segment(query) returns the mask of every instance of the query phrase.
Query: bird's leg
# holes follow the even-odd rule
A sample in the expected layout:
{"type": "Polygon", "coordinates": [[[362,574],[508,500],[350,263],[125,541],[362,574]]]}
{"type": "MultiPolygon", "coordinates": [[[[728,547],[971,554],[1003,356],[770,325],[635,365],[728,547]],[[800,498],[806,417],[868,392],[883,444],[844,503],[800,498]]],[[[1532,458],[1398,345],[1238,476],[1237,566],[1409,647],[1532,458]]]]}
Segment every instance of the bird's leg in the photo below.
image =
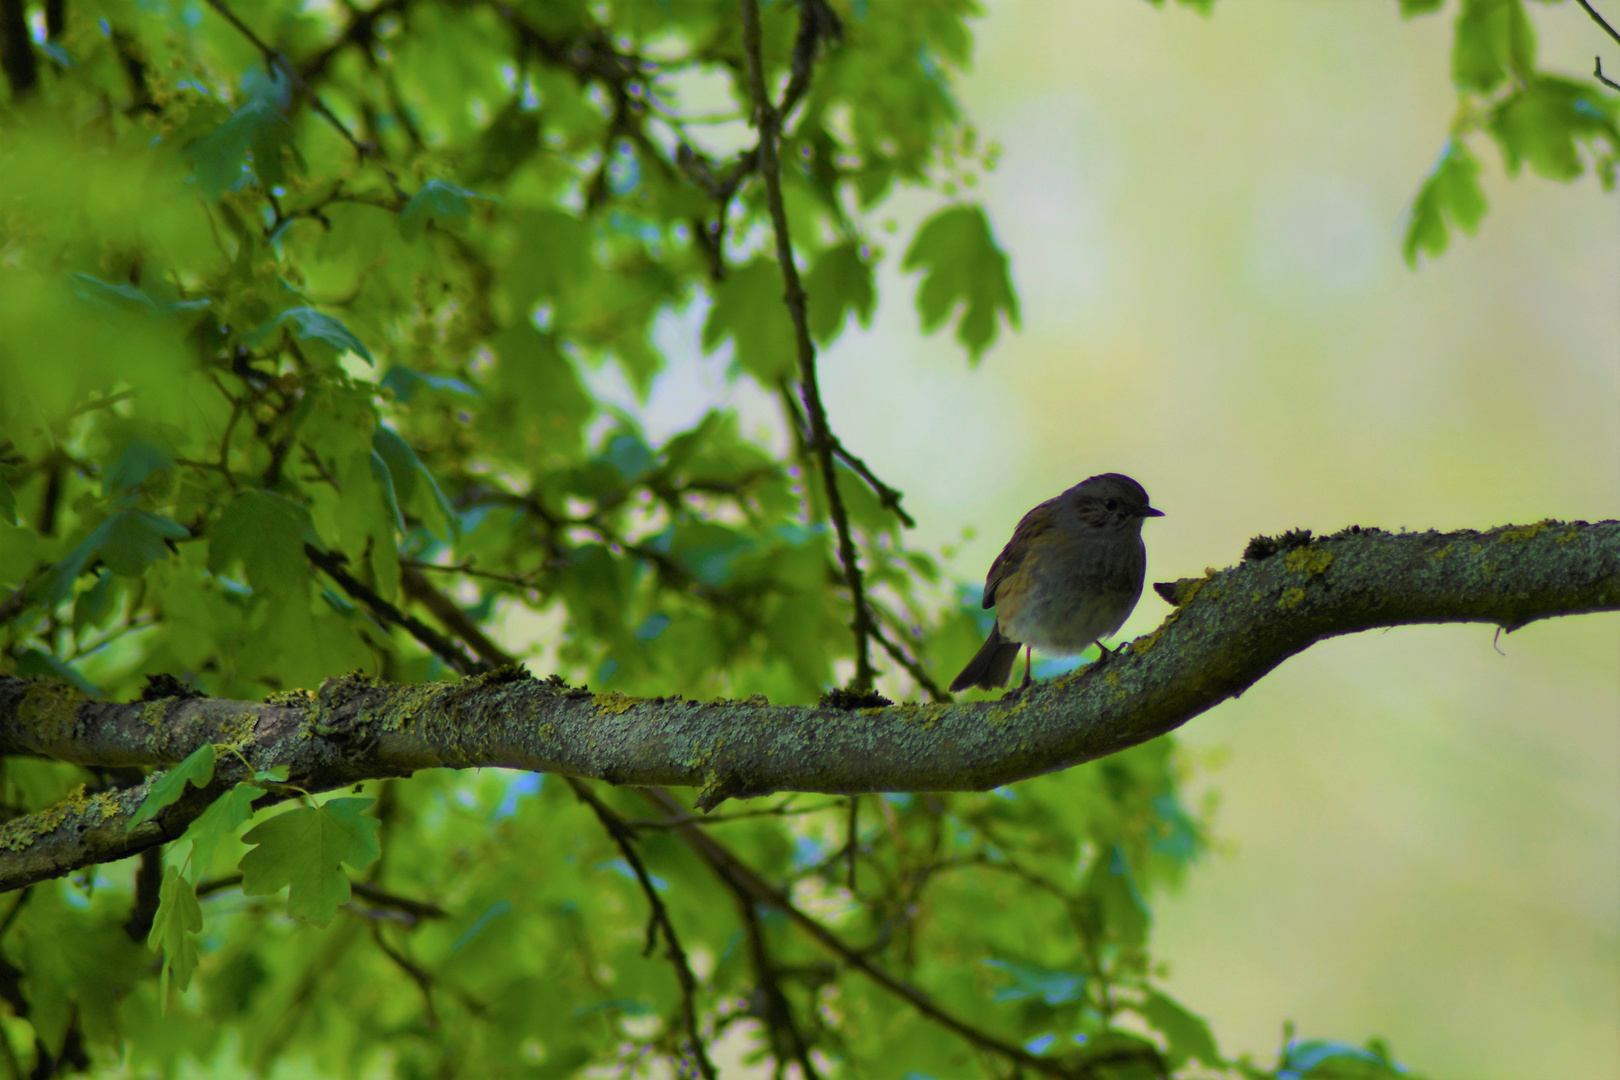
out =
{"type": "Polygon", "coordinates": [[[1026,670],[1024,678],[1020,686],[1020,690],[1030,685],[1032,680],[1031,673],[1031,666],[1032,646],[1026,646],[1026,670]]]}
{"type": "Polygon", "coordinates": [[[1093,666],[1099,667],[1104,665],[1114,654],[1115,650],[1111,650],[1099,640],[1094,642],[1099,650],[1099,655],[1096,661],[1093,662],[1093,666]]]}

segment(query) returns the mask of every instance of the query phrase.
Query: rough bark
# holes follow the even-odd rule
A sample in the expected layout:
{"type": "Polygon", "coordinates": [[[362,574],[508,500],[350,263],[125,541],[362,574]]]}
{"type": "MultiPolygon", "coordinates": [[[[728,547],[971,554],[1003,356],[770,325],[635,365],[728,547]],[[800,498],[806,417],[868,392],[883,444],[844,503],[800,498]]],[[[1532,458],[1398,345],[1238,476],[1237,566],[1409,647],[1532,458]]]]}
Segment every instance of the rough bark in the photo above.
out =
{"type": "Polygon", "coordinates": [[[228,745],[209,790],[196,791],[132,832],[126,825],[149,785],[73,799],[0,827],[0,892],[96,863],[122,858],[179,835],[193,817],[251,767],[289,766],[291,783],[315,792],[429,768],[509,767],[595,778],[619,784],[695,786],[703,809],[729,798],[788,791],[844,793],[985,789],[1102,757],[1161,735],[1252,685],[1289,656],[1324,638],[1381,627],[1434,622],[1487,622],[1510,631],[1540,618],[1620,609],[1620,522],[1547,522],[1479,531],[1400,533],[1355,529],[1311,542],[1303,534],[1252,547],[1239,567],[1155,587],[1175,608],[1156,631],[1127,644],[1105,661],[997,701],[860,708],[631,697],[537,680],[515,667],[459,682],[401,686],[348,677],[330,679],[316,692],[279,693],[263,703],[177,698],[126,704],[97,701],[61,683],[0,677],[0,753],[39,755],[90,766],[163,766],[177,762],[205,742],[228,745]]]}

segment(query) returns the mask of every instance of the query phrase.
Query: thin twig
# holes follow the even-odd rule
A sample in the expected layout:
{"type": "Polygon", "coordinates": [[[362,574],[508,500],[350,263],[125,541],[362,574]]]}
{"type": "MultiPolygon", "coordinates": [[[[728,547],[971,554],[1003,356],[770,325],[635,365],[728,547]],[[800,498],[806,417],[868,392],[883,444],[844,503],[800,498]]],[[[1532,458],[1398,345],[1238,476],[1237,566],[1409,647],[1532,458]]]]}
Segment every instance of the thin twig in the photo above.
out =
{"type": "Polygon", "coordinates": [[[889,486],[875,476],[864,461],[845,448],[840,441],[834,438],[834,452],[859,476],[869,484],[879,499],[881,505],[890,510],[898,517],[906,528],[915,528],[916,522],[900,505],[903,493],[889,486]]]}
{"type": "Polygon", "coordinates": [[[790,808],[788,804],[796,795],[790,797],[776,807],[763,810],[739,812],[731,814],[689,815],[678,818],[640,818],[626,819],[634,828],[670,829],[687,825],[708,826],[769,817],[789,817],[819,813],[836,806],[836,802],[810,807],[790,808]]]}
{"type": "Polygon", "coordinates": [[[518,659],[499,647],[477,625],[450,597],[432,586],[414,565],[401,564],[401,588],[406,596],[420,603],[430,611],[447,630],[461,638],[482,661],[498,667],[518,664],[518,659]]]}
{"type": "Polygon", "coordinates": [[[439,1030],[440,1022],[433,998],[433,976],[398,950],[389,945],[383,935],[381,923],[373,923],[371,927],[373,939],[384,955],[405,973],[417,986],[424,1000],[424,1009],[428,1030],[433,1031],[439,1030]]]}
{"type": "Polygon", "coordinates": [[[631,868],[651,908],[648,948],[650,952],[654,924],[664,937],[667,955],[676,973],[682,996],[682,1019],[690,1054],[704,1080],[716,1080],[717,1074],[698,1030],[696,998],[696,980],[662,901],[634,846],[635,832],[623,817],[597,797],[583,781],[568,776],[567,781],[577,797],[593,810],[604,828],[613,839],[631,868]]]}
{"type": "Polygon", "coordinates": [[[416,618],[400,610],[344,570],[342,555],[323,551],[310,544],[305,544],[305,555],[354,598],[366,604],[376,616],[403,628],[462,675],[478,674],[488,669],[488,665],[468,655],[454,643],[416,618]]]}
{"type": "Polygon", "coordinates": [[[379,165],[395,195],[403,203],[410,198],[399,184],[394,172],[382,161],[374,144],[361,142],[331,110],[292,64],[283,55],[260,38],[221,0],[207,0],[208,4],[259,50],[265,61],[267,67],[280,69],[309,102],[312,108],[364,159],[371,159],[379,165]]]}
{"type": "Polygon", "coordinates": [[[1617,91],[1620,91],[1620,84],[1604,75],[1601,66],[1601,56],[1595,58],[1594,76],[1603,84],[1617,91]]]}
{"type": "Polygon", "coordinates": [[[873,636],[884,650],[912,676],[931,696],[935,701],[949,702],[954,700],[953,696],[947,691],[940,687],[919,662],[908,655],[888,638],[879,625],[873,624],[873,636]]]}
{"type": "Polygon", "coordinates": [[[471,561],[457,564],[441,564],[416,560],[400,559],[401,566],[421,571],[430,571],[442,573],[456,573],[471,577],[486,579],[527,589],[536,588],[536,582],[530,577],[514,574],[507,574],[479,569],[471,561]]]}
{"type": "Polygon", "coordinates": [[[820,1080],[809,1056],[809,1048],[794,1019],[791,1006],[781,988],[778,970],[773,962],[755,902],[745,891],[728,881],[737,903],[747,936],[759,992],[762,998],[760,1014],[771,1036],[772,1050],[780,1069],[783,1057],[781,1044],[786,1043],[786,1049],[799,1064],[803,1080],[820,1080]]]}
{"type": "MultiPolygon", "coordinates": [[[[806,297],[795,262],[781,187],[777,143],[781,116],[772,104],[765,85],[758,0],[741,0],[744,48],[747,56],[748,79],[759,136],[758,158],[772,218],[777,257],[785,283],[784,300],[794,327],[800,387],[809,425],[809,447],[822,474],[829,510],[837,537],[839,556],[851,597],[856,670],[850,685],[856,690],[870,690],[875,676],[870,657],[871,616],[866,603],[862,573],[845,505],[837,484],[834,445],[820,394],[815,364],[815,346],[809,334],[806,297]]],[[[811,18],[816,4],[806,3],[804,18],[811,18]]]]}
{"type": "Polygon", "coordinates": [[[1588,0],[1576,0],[1589,15],[1616,43],[1620,45],[1620,32],[1603,18],[1596,10],[1588,0]]]}
{"type": "MultiPolygon", "coordinates": [[[[442,919],[448,918],[448,913],[440,906],[431,902],[400,896],[382,889],[368,882],[350,882],[351,893],[375,907],[395,910],[410,916],[413,920],[442,919]]],[[[199,899],[240,886],[243,879],[242,874],[235,874],[200,882],[196,888],[196,894],[199,899]]]]}
{"type": "Polygon", "coordinates": [[[847,868],[847,886],[852,896],[857,892],[858,820],[859,796],[850,796],[848,808],[846,847],[848,863],[847,868]]]}
{"type": "MultiPolygon", "coordinates": [[[[1074,1077],[1073,1067],[1057,1059],[1038,1057],[1019,1046],[971,1025],[937,1005],[916,987],[888,973],[792,903],[716,840],[698,829],[686,825],[676,830],[728,886],[745,892],[752,900],[781,912],[823,947],[928,1018],[982,1049],[997,1054],[1025,1069],[1051,1076],[1074,1077]]],[[[656,788],[637,789],[658,814],[671,818],[687,814],[685,808],[667,792],[656,788]]]]}

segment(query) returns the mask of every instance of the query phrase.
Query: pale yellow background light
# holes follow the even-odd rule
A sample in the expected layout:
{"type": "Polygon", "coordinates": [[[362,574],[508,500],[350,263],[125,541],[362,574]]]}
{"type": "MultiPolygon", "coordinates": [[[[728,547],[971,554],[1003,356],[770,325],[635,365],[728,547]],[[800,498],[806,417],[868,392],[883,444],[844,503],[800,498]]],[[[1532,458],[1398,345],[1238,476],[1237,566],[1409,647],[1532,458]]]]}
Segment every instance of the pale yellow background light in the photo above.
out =
{"type": "MultiPolygon", "coordinates": [[[[1221,0],[1212,18],[1132,0],[992,4],[964,96],[984,135],[1005,145],[1001,167],[980,186],[1024,299],[1024,332],[1003,340],[973,373],[946,335],[920,339],[896,258],[911,229],[904,213],[885,265],[888,301],[871,333],[844,338],[823,359],[828,407],[841,437],[905,492],[924,544],[951,543],[966,524],[980,531],[953,564],[963,578],[979,577],[1024,509],[1094,471],[1121,470],[1139,478],[1170,516],[1147,524],[1151,581],[1234,563],[1250,534],[1300,527],[1462,528],[1558,517],[1601,519],[1620,514],[1620,231],[1616,202],[1589,176],[1572,186],[1505,176],[1496,147],[1477,136],[1491,209],[1479,233],[1411,273],[1399,255],[1405,208],[1442,147],[1456,100],[1447,76],[1454,12],[1403,23],[1392,0],[1221,0]]],[[[1196,869],[1183,895],[1159,905],[1156,938],[1175,992],[1210,1019],[1225,1049],[1270,1056],[1289,1017],[1304,1037],[1389,1037],[1401,1058],[1432,1077],[1519,1080],[1620,1077],[1620,617],[1603,614],[1539,624],[1503,638],[1498,656],[1489,626],[1409,627],[1321,644],[1183,730],[1190,746],[1228,750],[1208,781],[1223,794],[1217,829],[1231,847],[1196,869]]],[[[1620,57],[1574,3],[1532,9],[1545,65],[1584,75],[1595,52],[1620,57]]],[[[1150,594],[1125,630],[1146,632],[1167,610],[1150,594]]]]}

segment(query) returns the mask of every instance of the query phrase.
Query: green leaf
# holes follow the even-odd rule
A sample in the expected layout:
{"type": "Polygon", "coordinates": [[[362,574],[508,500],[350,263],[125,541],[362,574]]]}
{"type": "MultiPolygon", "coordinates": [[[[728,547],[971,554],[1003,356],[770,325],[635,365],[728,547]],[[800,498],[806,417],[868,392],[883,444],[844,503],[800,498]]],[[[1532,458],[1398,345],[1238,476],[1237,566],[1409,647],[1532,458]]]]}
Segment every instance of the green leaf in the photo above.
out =
{"type": "Polygon", "coordinates": [[[296,338],[304,341],[317,342],[330,347],[334,356],[353,351],[370,365],[374,366],[374,359],[364,344],[337,319],[307,306],[300,306],[283,310],[275,318],[260,326],[247,336],[248,343],[257,347],[273,337],[277,329],[290,324],[296,338]]]}
{"type": "Polygon", "coordinates": [[[1399,0],[1400,13],[1403,18],[1410,18],[1435,13],[1443,7],[1445,0],[1399,0]]]}
{"type": "Polygon", "coordinates": [[[452,539],[456,520],[453,510],[434,478],[408,443],[389,427],[379,424],[373,437],[373,448],[388,468],[398,508],[408,509],[421,519],[434,534],[447,543],[452,539]]]}
{"type": "Polygon", "coordinates": [[[805,280],[811,337],[824,345],[841,332],[851,312],[863,328],[870,326],[877,299],[871,264],[867,262],[863,246],[855,241],[849,241],[824,251],[805,280]]]}
{"type": "Polygon", "coordinates": [[[1150,913],[1137,885],[1123,846],[1116,843],[1107,857],[1099,857],[1089,874],[1086,884],[1086,895],[1097,905],[1104,926],[1112,929],[1127,947],[1137,947],[1145,942],[1150,922],[1150,913]]]}
{"type": "Polygon", "coordinates": [[[147,796],[129,822],[126,830],[131,830],[144,821],[154,817],[165,808],[181,798],[188,783],[200,789],[204,788],[212,781],[216,760],[215,746],[205,743],[181,762],[160,775],[153,781],[147,796]]]}
{"type": "Polygon", "coordinates": [[[447,181],[434,179],[426,182],[399,213],[399,227],[402,235],[406,240],[415,241],[431,222],[444,226],[460,225],[471,216],[471,199],[492,199],[492,197],[474,192],[447,181]]]}
{"type": "Polygon", "coordinates": [[[337,907],[350,899],[350,883],[340,864],[359,870],[376,860],[380,853],[376,835],[379,822],[359,815],[376,800],[344,797],[332,799],[317,807],[301,807],[282,813],[253,828],[242,839],[256,848],[242,858],[243,892],[248,895],[267,895],[289,885],[288,914],[322,927],[329,923],[337,907]]]}
{"type": "Polygon", "coordinates": [[[1217,1070],[1224,1065],[1206,1021],[1166,995],[1157,991],[1148,991],[1144,1001],[1134,1009],[1156,1030],[1165,1036],[1171,1064],[1174,1069],[1180,1069],[1190,1059],[1195,1059],[1217,1070]]]}
{"type": "Polygon", "coordinates": [[[13,491],[3,473],[0,473],[0,520],[14,527],[17,523],[15,500],[13,491]]]}
{"type": "Polygon", "coordinates": [[[66,598],[79,574],[98,557],[116,574],[130,578],[140,577],[151,563],[171,554],[165,541],[189,538],[190,534],[186,528],[167,518],[147,511],[130,509],[115,513],[94,530],[73,552],[53,566],[38,585],[40,602],[50,610],[66,598]]]}
{"type": "Polygon", "coordinates": [[[1451,225],[1472,236],[1488,207],[1479,180],[1480,165],[1462,142],[1454,138],[1448,142],[1446,149],[1420,189],[1411,209],[1403,246],[1403,255],[1408,265],[1415,268],[1420,251],[1433,259],[1443,253],[1449,244],[1451,225]]]}
{"type": "Polygon", "coordinates": [[[923,223],[901,262],[902,271],[924,270],[916,301],[925,333],[934,331],[960,309],[955,338],[967,348],[974,366],[998,336],[1001,317],[1015,330],[1020,324],[1019,303],[1010,279],[1008,258],[996,244],[987,217],[979,205],[959,205],[940,211],[923,223]]]}
{"type": "Polygon", "coordinates": [[[256,100],[239,109],[215,131],[192,142],[187,148],[196,163],[195,174],[199,188],[209,200],[217,200],[223,191],[235,185],[241,175],[247,154],[251,151],[254,171],[265,188],[277,185],[285,180],[283,148],[290,149],[295,160],[301,165],[293,139],[294,133],[290,121],[274,106],[262,100],[256,100]]]}
{"type": "Polygon", "coordinates": [[[779,379],[791,377],[797,368],[797,354],[793,327],[784,302],[784,286],[779,266],[774,259],[761,256],[743,266],[734,268],[714,291],[713,301],[702,330],[702,347],[711,354],[728,338],[734,343],[734,366],[752,375],[766,386],[774,386],[779,379]]]}
{"type": "MultiPolygon", "coordinates": [[[[195,884],[211,869],[214,854],[219,844],[252,816],[252,801],[263,793],[263,789],[255,784],[240,783],[215,801],[192,822],[181,838],[182,842],[189,840],[191,844],[189,859],[189,877],[195,884]]],[[[285,780],[285,766],[282,773],[285,780]]]]}
{"type": "Polygon", "coordinates": [[[169,986],[172,978],[174,985],[183,993],[188,987],[199,960],[196,937],[202,926],[202,916],[193,885],[172,866],[166,866],[160,888],[159,903],[147,941],[148,948],[163,954],[159,985],[159,998],[166,1012],[169,986]]]}
{"type": "Polygon", "coordinates": [[[392,472],[388,465],[378,451],[374,449],[369,453],[369,462],[372,474],[385,504],[390,522],[395,529],[404,532],[406,527],[400,508],[392,472]]]}
{"type": "Polygon", "coordinates": [[[996,990],[991,999],[996,1002],[1008,1002],[1038,998],[1050,1006],[1055,1006],[1077,1002],[1082,999],[1087,978],[1084,974],[1052,969],[1026,961],[1017,962],[997,959],[984,959],[983,964],[1009,974],[1014,980],[1012,985],[996,990]]]}
{"type": "Polygon", "coordinates": [[[107,571],[98,572],[96,584],[89,589],[80,592],[73,604],[72,625],[75,634],[82,633],[85,629],[103,626],[116,609],[114,601],[120,596],[119,580],[107,571]]]}
{"type": "Polygon", "coordinates": [[[139,488],[153,472],[165,472],[174,469],[173,456],[167,448],[142,438],[135,438],[128,445],[115,463],[103,476],[103,491],[106,496],[125,494],[139,488]]]}
{"type": "Polygon", "coordinates": [[[1509,175],[1515,175],[1526,161],[1539,176],[1567,182],[1585,171],[1576,140],[1601,138],[1609,144],[1611,153],[1620,151],[1620,132],[1614,119],[1615,103],[1589,87],[1568,80],[1548,77],[1535,79],[1499,103],[1490,113],[1487,126],[1502,151],[1509,175]]]}
{"type": "Polygon", "coordinates": [[[401,403],[409,404],[421,388],[467,398],[479,398],[483,396],[480,392],[459,379],[422,373],[401,365],[393,365],[378,383],[392,390],[401,403]]]}
{"type": "Polygon", "coordinates": [[[304,550],[304,544],[320,545],[307,508],[275,492],[249,489],[233,499],[210,530],[208,568],[213,574],[224,574],[240,563],[248,583],[256,593],[287,599],[310,575],[304,550]]]}
{"type": "Polygon", "coordinates": [[[1487,93],[1505,80],[1510,72],[1522,80],[1534,77],[1536,49],[1534,31],[1520,0],[1464,0],[1456,23],[1452,62],[1453,80],[1460,91],[1487,93]]]}
{"type": "Polygon", "coordinates": [[[75,667],[36,647],[29,647],[19,654],[16,664],[16,674],[23,677],[39,677],[55,679],[69,683],[89,694],[100,695],[100,689],[86,679],[75,667]]]}
{"type": "Polygon", "coordinates": [[[1305,1080],[1404,1080],[1409,1074],[1390,1058],[1381,1043],[1371,1041],[1366,1049],[1345,1043],[1328,1040],[1305,1040],[1290,1043],[1280,1067],[1305,1080]]]}
{"type": "Polygon", "coordinates": [[[177,540],[189,538],[190,534],[186,528],[163,516],[140,510],[129,510],[117,513],[96,531],[101,535],[99,554],[108,567],[116,574],[127,577],[139,577],[151,563],[171,554],[164,540],[177,540]]]}

